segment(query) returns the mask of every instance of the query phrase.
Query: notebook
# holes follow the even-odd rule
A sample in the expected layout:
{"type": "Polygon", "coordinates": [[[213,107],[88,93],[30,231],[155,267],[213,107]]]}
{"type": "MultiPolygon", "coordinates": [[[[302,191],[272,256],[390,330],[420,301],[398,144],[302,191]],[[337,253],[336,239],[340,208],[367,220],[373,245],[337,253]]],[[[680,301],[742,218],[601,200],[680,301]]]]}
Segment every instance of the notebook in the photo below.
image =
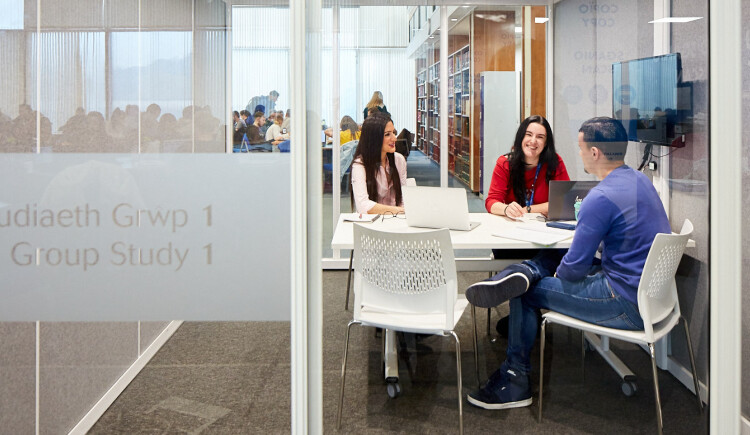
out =
{"type": "Polygon", "coordinates": [[[417,186],[404,186],[402,189],[407,225],[411,227],[440,228],[447,228],[453,230],[469,231],[478,226],[480,222],[470,222],[469,218],[468,203],[465,188],[448,188],[417,186]]]}
{"type": "Polygon", "coordinates": [[[583,200],[590,190],[598,184],[598,181],[568,181],[550,180],[549,186],[548,220],[555,221],[575,221],[575,202],[579,200],[583,200]]]}
{"type": "Polygon", "coordinates": [[[508,228],[501,228],[497,229],[493,232],[493,236],[516,240],[524,241],[543,246],[551,246],[557,243],[572,237],[573,233],[567,230],[552,228],[545,226],[541,223],[527,223],[508,228]]]}

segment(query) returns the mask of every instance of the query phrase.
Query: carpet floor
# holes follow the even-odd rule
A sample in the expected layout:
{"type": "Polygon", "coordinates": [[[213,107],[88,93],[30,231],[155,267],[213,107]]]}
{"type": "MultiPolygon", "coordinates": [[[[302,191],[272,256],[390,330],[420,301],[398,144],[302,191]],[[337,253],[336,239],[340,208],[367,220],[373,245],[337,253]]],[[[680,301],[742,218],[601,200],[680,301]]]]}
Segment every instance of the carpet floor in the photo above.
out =
{"type": "MultiPolygon", "coordinates": [[[[90,434],[283,434],[291,432],[290,329],[289,322],[185,322],[92,428],[90,434]]],[[[655,410],[650,361],[646,353],[634,345],[614,343],[613,349],[638,377],[639,390],[632,398],[622,395],[619,378],[597,354],[588,353],[585,362],[585,381],[582,377],[580,333],[557,326],[549,327],[545,365],[544,420],[538,424],[538,348],[532,353],[534,402],[530,407],[492,412],[463,403],[465,433],[529,433],[570,434],[603,433],[652,434],[656,429],[655,410]]],[[[341,432],[363,434],[400,433],[458,433],[455,349],[453,339],[435,336],[417,340],[404,338],[399,356],[401,397],[389,399],[381,372],[381,339],[375,337],[373,328],[352,327],[341,432]]],[[[324,321],[323,326],[323,432],[335,433],[344,338],[351,311],[344,311],[346,271],[323,272],[324,321]]],[[[707,433],[708,411],[700,413],[694,396],[668,372],[658,371],[665,432],[680,434],[707,433]]],[[[507,341],[494,333],[494,322],[508,311],[505,303],[493,313],[492,343],[486,333],[486,309],[479,313],[479,370],[482,381],[503,362],[507,341]]],[[[471,337],[471,321],[468,309],[456,329],[461,341],[463,397],[477,386],[471,337]]],[[[483,273],[460,272],[458,285],[461,292],[470,284],[487,276],[483,273]]]]}

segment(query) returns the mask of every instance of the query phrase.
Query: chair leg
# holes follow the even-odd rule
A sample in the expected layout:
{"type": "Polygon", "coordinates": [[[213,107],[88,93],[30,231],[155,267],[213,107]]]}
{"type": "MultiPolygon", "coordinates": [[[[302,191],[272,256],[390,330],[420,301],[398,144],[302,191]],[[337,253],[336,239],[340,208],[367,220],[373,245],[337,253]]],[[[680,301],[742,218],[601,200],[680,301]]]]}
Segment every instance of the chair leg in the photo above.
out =
{"type": "Polygon", "coordinates": [[[353,249],[350,254],[350,258],[348,271],[347,284],[346,294],[345,305],[345,310],[348,310],[348,305],[350,296],[351,280],[352,271],[353,259],[353,249]]]}
{"type": "Polygon", "coordinates": [[[460,340],[455,331],[448,331],[454,337],[456,344],[456,356],[457,376],[457,380],[459,416],[459,434],[463,435],[463,407],[462,384],[461,355],[460,340]]]}
{"type": "Polygon", "coordinates": [[[657,368],[655,356],[655,351],[653,343],[648,343],[649,348],[651,357],[654,387],[655,399],[656,403],[657,431],[658,435],[662,435],[663,431],[662,411],[661,406],[659,389],[657,368]]]}
{"type": "Polygon", "coordinates": [[[583,330],[581,330],[581,353],[582,357],[581,364],[582,382],[585,382],[585,365],[586,345],[586,341],[585,334],[583,330]]]}
{"type": "Polygon", "coordinates": [[[475,368],[477,383],[478,387],[481,388],[481,384],[479,375],[478,360],[477,326],[476,323],[476,307],[473,305],[471,305],[471,312],[472,328],[473,336],[474,356],[475,368]]]}
{"type": "Polygon", "coordinates": [[[491,334],[490,330],[491,318],[491,308],[488,308],[487,311],[487,325],[486,327],[487,333],[486,333],[488,338],[490,338],[491,334]]]}
{"type": "MultiPolygon", "coordinates": [[[[488,332],[486,333],[488,338],[490,338],[490,334],[491,314],[491,308],[488,308],[487,311],[487,326],[486,330],[488,332]]],[[[490,272],[489,274],[489,278],[493,278],[491,277],[494,276],[494,272],[490,272]]]]}
{"type": "Polygon", "coordinates": [[[351,320],[347,326],[345,341],[344,353],[342,362],[341,379],[339,402],[337,414],[337,430],[340,429],[341,423],[343,403],[345,382],[345,375],[348,349],[350,329],[353,324],[360,324],[360,321],[351,320]]]}
{"type": "Polygon", "coordinates": [[[547,319],[543,319],[541,326],[540,355],[540,363],[539,386],[539,397],[538,422],[541,423],[542,419],[543,393],[544,358],[544,354],[546,338],[546,329],[547,319]]]}
{"type": "Polygon", "coordinates": [[[694,382],[695,392],[698,402],[700,411],[703,412],[703,404],[701,398],[698,379],[697,375],[696,368],[690,335],[689,332],[688,324],[684,316],[681,316],[685,332],[686,338],[689,354],[692,372],[694,382]]]}

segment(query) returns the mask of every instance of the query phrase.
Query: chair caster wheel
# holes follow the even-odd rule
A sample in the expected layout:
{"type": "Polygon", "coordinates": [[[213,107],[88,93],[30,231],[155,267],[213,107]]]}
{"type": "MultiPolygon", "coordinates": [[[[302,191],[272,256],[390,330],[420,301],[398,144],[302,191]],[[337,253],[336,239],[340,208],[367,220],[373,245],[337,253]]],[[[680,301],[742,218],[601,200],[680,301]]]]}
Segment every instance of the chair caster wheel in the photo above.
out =
{"type": "Polygon", "coordinates": [[[637,384],[635,380],[623,380],[621,384],[621,389],[624,395],[628,397],[632,397],[638,391],[637,384]]]}
{"type": "Polygon", "coordinates": [[[394,399],[400,396],[401,392],[401,389],[399,384],[396,380],[396,382],[388,382],[386,387],[389,398],[394,399]]]}

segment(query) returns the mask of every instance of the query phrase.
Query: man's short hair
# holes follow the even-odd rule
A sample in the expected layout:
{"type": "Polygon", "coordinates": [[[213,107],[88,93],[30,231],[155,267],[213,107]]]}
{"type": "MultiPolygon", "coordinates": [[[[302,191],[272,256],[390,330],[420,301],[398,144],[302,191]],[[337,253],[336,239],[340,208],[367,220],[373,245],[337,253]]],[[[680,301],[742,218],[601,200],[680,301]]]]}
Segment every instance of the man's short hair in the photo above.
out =
{"type": "Polygon", "coordinates": [[[250,116],[250,112],[245,109],[244,109],[240,111],[240,115],[244,115],[249,118],[250,116]]]}
{"type": "Polygon", "coordinates": [[[615,119],[608,117],[595,117],[584,122],[581,126],[579,132],[583,133],[583,140],[589,148],[596,147],[601,150],[607,159],[611,161],[620,161],[624,160],[627,148],[628,138],[627,132],[621,122],[615,119]]]}
{"type": "Polygon", "coordinates": [[[256,111],[253,116],[254,116],[255,119],[260,118],[265,116],[264,112],[260,111],[256,111]]]}
{"type": "Polygon", "coordinates": [[[273,90],[268,94],[275,97],[278,97],[279,95],[279,93],[275,90],[273,90]]]}

